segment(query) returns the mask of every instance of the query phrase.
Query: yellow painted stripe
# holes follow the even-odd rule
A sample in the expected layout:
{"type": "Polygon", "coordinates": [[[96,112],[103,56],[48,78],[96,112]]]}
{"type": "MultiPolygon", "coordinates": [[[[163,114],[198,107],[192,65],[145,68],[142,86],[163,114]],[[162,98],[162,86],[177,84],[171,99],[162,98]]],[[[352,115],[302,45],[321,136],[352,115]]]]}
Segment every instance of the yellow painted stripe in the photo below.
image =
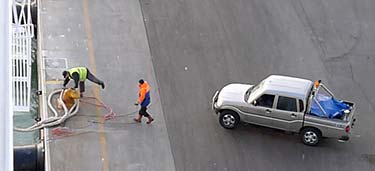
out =
{"type": "MultiPolygon", "coordinates": [[[[85,24],[86,36],[88,40],[87,41],[87,45],[89,53],[90,63],[90,71],[94,74],[96,74],[96,68],[95,55],[94,51],[92,34],[91,25],[89,17],[88,4],[87,0],[83,0],[83,9],[85,24]]],[[[99,141],[101,148],[102,161],[103,171],[109,171],[109,166],[106,147],[106,141],[104,132],[103,121],[100,108],[96,106],[96,114],[98,121],[99,125],[98,126],[99,137],[99,141]]],[[[98,86],[94,86],[93,90],[95,98],[100,98],[98,86]]]]}
{"type": "Polygon", "coordinates": [[[64,81],[58,80],[48,80],[47,79],[46,84],[63,84],[64,81]]]}

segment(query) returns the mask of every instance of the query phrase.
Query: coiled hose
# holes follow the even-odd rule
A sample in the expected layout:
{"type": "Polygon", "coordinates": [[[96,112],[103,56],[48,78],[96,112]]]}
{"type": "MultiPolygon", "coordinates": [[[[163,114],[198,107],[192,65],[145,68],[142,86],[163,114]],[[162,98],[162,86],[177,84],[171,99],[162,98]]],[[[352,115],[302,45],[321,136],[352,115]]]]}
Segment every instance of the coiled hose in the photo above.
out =
{"type": "Polygon", "coordinates": [[[50,117],[44,119],[27,128],[24,128],[14,127],[15,132],[16,131],[23,132],[28,132],[38,130],[43,128],[55,126],[60,124],[66,120],[67,119],[75,115],[79,110],[79,99],[74,99],[74,104],[70,110],[68,110],[62,99],[64,91],[64,89],[57,89],[50,93],[48,97],[48,104],[49,110],[50,108],[54,115],[50,117]],[[52,103],[52,99],[53,95],[57,94],[60,93],[60,95],[58,99],[57,98],[58,102],[62,105],[64,111],[64,115],[60,116],[59,115],[59,114],[53,106],[52,103]]]}

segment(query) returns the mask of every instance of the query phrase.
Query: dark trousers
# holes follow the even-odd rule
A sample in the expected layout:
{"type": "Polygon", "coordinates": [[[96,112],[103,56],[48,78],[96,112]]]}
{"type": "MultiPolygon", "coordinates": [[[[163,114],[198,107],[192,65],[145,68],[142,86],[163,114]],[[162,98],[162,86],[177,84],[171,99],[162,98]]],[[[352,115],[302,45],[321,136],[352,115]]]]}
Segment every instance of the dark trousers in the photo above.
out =
{"type": "MultiPolygon", "coordinates": [[[[103,82],[97,78],[87,69],[87,75],[86,79],[90,80],[90,81],[95,83],[99,85],[103,82]]],[[[79,84],[81,94],[83,92],[85,92],[85,83],[84,81],[80,81],[79,84]]]]}
{"type": "Polygon", "coordinates": [[[147,106],[141,106],[141,109],[139,111],[139,115],[143,116],[148,117],[150,116],[148,112],[147,111],[147,106]]]}

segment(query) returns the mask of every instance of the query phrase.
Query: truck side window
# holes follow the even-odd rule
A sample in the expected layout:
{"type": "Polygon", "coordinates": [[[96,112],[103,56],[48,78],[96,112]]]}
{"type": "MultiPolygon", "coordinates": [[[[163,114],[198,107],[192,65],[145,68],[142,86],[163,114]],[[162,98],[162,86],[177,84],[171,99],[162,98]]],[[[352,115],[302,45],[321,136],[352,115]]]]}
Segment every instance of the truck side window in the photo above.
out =
{"type": "Polygon", "coordinates": [[[264,94],[256,100],[257,102],[257,106],[261,106],[265,107],[272,108],[275,96],[274,95],[264,94]]]}
{"type": "Polygon", "coordinates": [[[282,110],[297,112],[297,105],[296,100],[295,98],[291,98],[287,97],[279,96],[277,105],[277,109],[282,110]]]}
{"type": "Polygon", "coordinates": [[[300,98],[299,101],[299,112],[303,112],[304,110],[304,105],[302,100],[300,98]]]}

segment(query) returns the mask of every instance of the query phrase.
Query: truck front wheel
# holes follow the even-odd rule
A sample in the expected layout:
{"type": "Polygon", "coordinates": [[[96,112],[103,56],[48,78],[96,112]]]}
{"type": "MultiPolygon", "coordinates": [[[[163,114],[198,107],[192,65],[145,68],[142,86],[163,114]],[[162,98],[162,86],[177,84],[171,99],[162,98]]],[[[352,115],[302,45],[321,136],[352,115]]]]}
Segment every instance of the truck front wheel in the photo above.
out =
{"type": "Polygon", "coordinates": [[[301,138],[302,142],[306,145],[312,146],[316,146],[319,142],[321,138],[321,134],[319,130],[315,128],[307,127],[308,128],[304,128],[301,132],[301,138]]]}
{"type": "Polygon", "coordinates": [[[240,119],[239,115],[235,112],[226,110],[221,112],[220,113],[219,118],[219,122],[221,126],[227,129],[232,129],[236,128],[239,124],[240,123],[240,119]]]}

